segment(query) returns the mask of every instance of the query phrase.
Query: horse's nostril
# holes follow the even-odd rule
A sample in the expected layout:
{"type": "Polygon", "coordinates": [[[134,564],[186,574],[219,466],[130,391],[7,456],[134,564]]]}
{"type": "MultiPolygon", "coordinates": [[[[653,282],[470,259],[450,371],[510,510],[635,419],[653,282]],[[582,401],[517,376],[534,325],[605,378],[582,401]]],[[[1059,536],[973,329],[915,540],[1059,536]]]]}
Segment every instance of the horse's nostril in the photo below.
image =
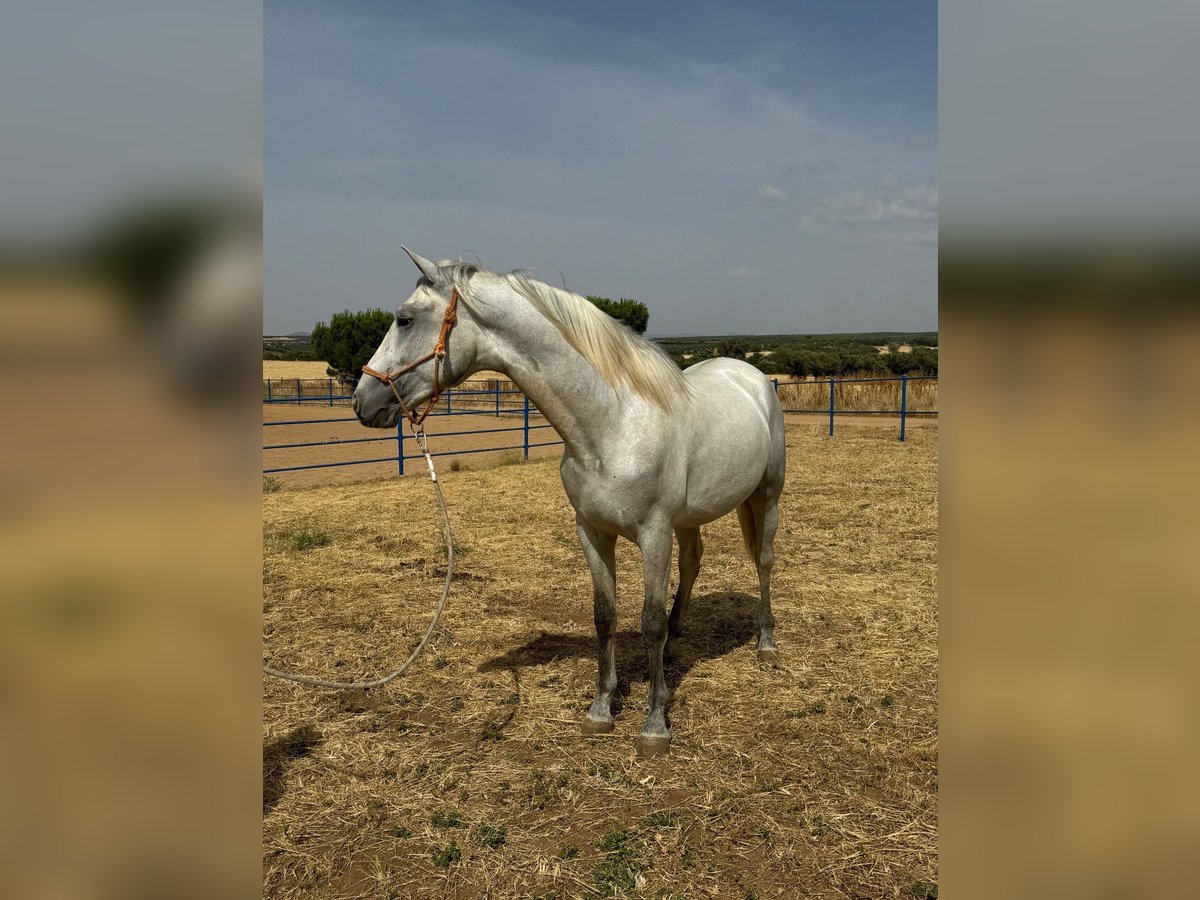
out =
{"type": "Polygon", "coordinates": [[[359,399],[356,394],[352,396],[351,405],[352,410],[357,414],[359,407],[359,399]]]}

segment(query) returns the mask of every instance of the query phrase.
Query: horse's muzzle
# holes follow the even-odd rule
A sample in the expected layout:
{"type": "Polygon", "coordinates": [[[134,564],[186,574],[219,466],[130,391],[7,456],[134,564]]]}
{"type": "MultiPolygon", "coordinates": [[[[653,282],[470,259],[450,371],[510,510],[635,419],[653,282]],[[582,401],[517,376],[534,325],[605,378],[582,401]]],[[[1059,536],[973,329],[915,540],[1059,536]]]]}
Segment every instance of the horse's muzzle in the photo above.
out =
{"type": "Polygon", "coordinates": [[[395,426],[400,416],[400,410],[388,389],[382,389],[382,385],[365,385],[361,381],[351,397],[351,408],[363,426],[374,428],[386,428],[395,426]]]}

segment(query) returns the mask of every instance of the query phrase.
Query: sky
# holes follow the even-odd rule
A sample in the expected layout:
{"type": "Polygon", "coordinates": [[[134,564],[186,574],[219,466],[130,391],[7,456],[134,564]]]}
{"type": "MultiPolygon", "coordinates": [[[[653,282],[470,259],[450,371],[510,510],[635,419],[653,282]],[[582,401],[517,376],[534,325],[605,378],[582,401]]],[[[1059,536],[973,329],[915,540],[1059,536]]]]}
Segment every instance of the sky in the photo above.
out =
{"type": "Polygon", "coordinates": [[[102,5],[51,1],[13,5],[0,32],[0,160],[0,243],[74,242],[127,208],[206,191],[258,191],[263,33],[257,7],[240,0],[207,0],[197,3],[109,0],[102,5]]]}
{"type": "Polygon", "coordinates": [[[268,2],[264,6],[264,333],[300,332],[341,309],[394,308],[411,292],[417,275],[400,244],[433,259],[463,258],[497,270],[528,268],[536,278],[586,294],[640,299],[650,307],[649,335],[924,330],[937,328],[938,153],[937,134],[937,4],[931,1],[563,4],[536,2],[268,2]]]}

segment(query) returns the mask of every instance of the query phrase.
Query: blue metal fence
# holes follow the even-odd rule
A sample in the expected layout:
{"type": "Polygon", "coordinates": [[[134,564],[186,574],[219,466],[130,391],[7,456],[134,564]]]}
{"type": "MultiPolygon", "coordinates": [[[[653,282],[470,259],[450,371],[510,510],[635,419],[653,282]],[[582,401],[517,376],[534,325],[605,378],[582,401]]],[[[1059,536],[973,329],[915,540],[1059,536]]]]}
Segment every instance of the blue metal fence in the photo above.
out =
{"type": "MultiPolygon", "coordinates": [[[[521,432],[522,443],[506,446],[436,452],[432,456],[456,456],[480,453],[521,450],[527,460],[532,448],[562,444],[562,440],[542,441],[532,440],[535,431],[554,428],[549,424],[530,424],[531,405],[522,392],[517,390],[500,390],[498,382],[494,388],[479,390],[452,389],[445,392],[430,417],[473,415],[493,415],[498,418],[504,413],[521,413],[522,424],[518,426],[445,432],[437,433],[437,438],[521,432]],[[504,400],[500,398],[515,395],[519,400],[504,400]]],[[[405,421],[402,417],[397,424],[395,436],[335,439],[329,440],[263,444],[263,451],[385,442],[395,442],[396,452],[385,457],[263,468],[262,474],[394,462],[400,475],[405,475],[405,461],[424,458],[422,453],[406,453],[404,429],[405,421]]],[[[352,395],[330,393],[324,396],[303,395],[302,386],[297,384],[297,395],[282,397],[273,394],[269,380],[265,389],[264,404],[285,403],[295,404],[348,402],[352,395]]],[[[341,418],[307,419],[263,422],[265,428],[349,422],[359,422],[355,416],[341,418]]]]}
{"type": "MultiPolygon", "coordinates": [[[[493,387],[482,389],[454,389],[446,391],[430,415],[434,417],[520,414],[522,424],[509,427],[443,432],[435,437],[522,433],[521,443],[507,446],[436,452],[432,456],[456,456],[480,453],[521,450],[527,460],[531,448],[563,444],[561,440],[531,441],[532,432],[554,428],[551,424],[530,424],[531,404],[520,390],[502,390],[496,381],[493,387]]],[[[784,413],[804,413],[827,414],[829,435],[833,436],[835,415],[890,415],[899,417],[899,440],[906,440],[906,420],[914,416],[938,416],[937,410],[914,411],[908,408],[908,382],[936,380],[937,376],[900,376],[891,378],[828,379],[828,408],[784,408],[784,413]],[[838,409],[836,405],[837,385],[900,382],[900,405],[898,409],[870,410],[838,409]]],[[[421,453],[405,453],[404,419],[400,419],[394,436],[370,437],[264,444],[263,451],[359,444],[396,442],[395,452],[383,457],[264,468],[263,475],[293,471],[396,462],[399,475],[405,475],[405,461],[424,458],[421,453]]],[[[264,404],[348,403],[352,395],[335,393],[335,380],[329,379],[327,391],[305,393],[302,381],[296,378],[294,386],[296,393],[282,396],[271,380],[264,381],[264,404]]],[[[309,419],[263,422],[264,428],[274,428],[359,421],[353,416],[339,418],[309,419]]],[[[815,381],[781,380],[772,380],[777,396],[781,387],[792,385],[815,387],[824,383],[815,381]]]]}
{"type": "MultiPolygon", "coordinates": [[[[353,391],[353,385],[341,382],[333,378],[315,379],[287,378],[287,379],[263,379],[263,404],[314,404],[332,406],[349,404],[352,394],[341,391],[353,391]]],[[[493,413],[497,415],[504,411],[520,412],[520,400],[501,400],[509,395],[522,396],[520,391],[502,389],[500,380],[491,380],[490,387],[459,387],[445,393],[439,405],[444,401],[446,407],[442,414],[454,414],[453,398],[465,399],[469,405],[481,407],[462,411],[471,414],[493,413]]],[[[464,382],[469,385],[488,385],[487,381],[464,382]]]]}
{"type": "MultiPolygon", "coordinates": [[[[844,415],[879,415],[899,417],[899,440],[905,441],[907,419],[916,416],[938,416],[938,410],[921,410],[915,411],[908,408],[908,384],[913,381],[937,381],[938,375],[902,375],[893,377],[837,379],[827,379],[828,391],[828,432],[831,437],[834,433],[835,417],[839,412],[844,415]],[[898,409],[869,410],[849,409],[838,410],[836,406],[836,389],[838,385],[878,383],[900,382],[900,404],[898,409]]],[[[774,377],[772,381],[777,397],[781,386],[796,385],[814,387],[822,382],[793,380],[781,381],[774,377]]],[[[784,408],[784,413],[812,413],[823,414],[825,410],[813,407],[807,408],[784,408]]]]}

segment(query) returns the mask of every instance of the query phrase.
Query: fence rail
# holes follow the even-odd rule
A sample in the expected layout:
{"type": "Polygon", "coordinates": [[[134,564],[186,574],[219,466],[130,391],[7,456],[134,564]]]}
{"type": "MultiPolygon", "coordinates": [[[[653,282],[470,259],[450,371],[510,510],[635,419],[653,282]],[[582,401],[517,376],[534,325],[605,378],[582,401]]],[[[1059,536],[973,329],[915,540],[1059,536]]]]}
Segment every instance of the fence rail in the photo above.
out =
{"type": "MultiPolygon", "coordinates": [[[[828,434],[834,435],[835,415],[887,415],[899,417],[899,440],[906,440],[906,420],[914,416],[937,416],[937,376],[906,376],[848,379],[796,380],[771,379],[785,413],[828,415],[828,434]],[[876,408],[894,400],[899,405],[894,408],[876,408]],[[883,389],[885,383],[896,387],[883,389]]],[[[447,390],[431,412],[431,417],[466,415],[520,416],[521,425],[438,433],[437,437],[451,437],[522,433],[522,443],[509,446],[440,451],[431,456],[458,456],[479,453],[521,450],[525,459],[533,448],[563,444],[563,440],[535,441],[533,432],[554,427],[549,424],[530,424],[532,406],[521,390],[500,387],[512,383],[491,380],[484,382],[465,382],[457,388],[447,390]]],[[[404,418],[399,419],[395,435],[263,444],[264,453],[280,450],[358,444],[395,442],[395,451],[383,457],[262,468],[262,475],[296,471],[395,462],[400,476],[405,474],[405,462],[424,458],[422,453],[405,453],[404,418]]],[[[349,405],[352,387],[333,379],[270,379],[263,382],[263,404],[300,404],[349,405]]],[[[263,422],[264,429],[359,421],[353,416],[341,418],[305,419],[263,422]]]]}
{"type": "Polygon", "coordinates": [[[899,417],[899,440],[906,440],[906,425],[909,417],[937,417],[938,375],[902,376],[811,380],[781,380],[773,377],[772,383],[785,413],[828,415],[828,435],[834,435],[835,415],[882,415],[899,417]]]}
{"type": "MultiPolygon", "coordinates": [[[[285,378],[262,379],[263,404],[310,404],[348,407],[355,384],[331,377],[323,379],[285,378]]],[[[472,413],[520,412],[523,395],[511,382],[497,379],[466,381],[444,395],[447,402],[448,414],[454,414],[449,397],[465,399],[481,408],[472,413]]]]}
{"type": "MultiPolygon", "coordinates": [[[[460,387],[446,391],[430,413],[430,417],[471,415],[520,416],[522,424],[508,427],[441,432],[436,437],[451,437],[522,433],[522,442],[515,445],[434,452],[431,456],[458,456],[479,453],[521,450],[525,459],[533,448],[563,444],[561,440],[537,441],[534,432],[554,427],[549,424],[530,424],[531,404],[520,390],[501,390],[498,385],[480,390],[460,387]]],[[[405,475],[405,462],[424,458],[422,453],[406,453],[404,429],[405,419],[401,418],[396,425],[396,434],[378,437],[350,438],[280,443],[263,443],[263,451],[385,442],[396,444],[395,452],[385,457],[285,466],[263,467],[262,475],[305,470],[395,462],[399,476],[405,475]]],[[[281,403],[307,403],[348,404],[352,395],[329,392],[321,395],[303,392],[304,380],[299,380],[295,394],[284,397],[268,394],[270,382],[264,381],[264,404],[281,403]]],[[[263,423],[264,429],[359,421],[355,416],[341,418],[299,419],[263,423]]]]}

